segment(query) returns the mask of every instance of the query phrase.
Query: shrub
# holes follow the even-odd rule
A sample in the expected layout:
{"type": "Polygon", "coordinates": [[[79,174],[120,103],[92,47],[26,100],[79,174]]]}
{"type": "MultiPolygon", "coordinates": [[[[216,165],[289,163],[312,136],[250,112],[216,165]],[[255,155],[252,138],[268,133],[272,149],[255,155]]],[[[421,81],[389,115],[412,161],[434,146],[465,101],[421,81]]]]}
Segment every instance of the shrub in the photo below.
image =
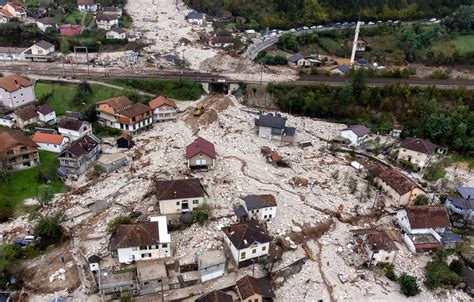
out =
{"type": "Polygon", "coordinates": [[[394,270],[394,266],[393,264],[385,263],[381,263],[382,270],[385,276],[389,279],[393,281],[396,281],[397,279],[397,277],[394,270]]]}
{"type": "Polygon", "coordinates": [[[54,196],[54,192],[49,185],[40,185],[38,188],[38,193],[37,198],[41,205],[42,204],[43,205],[48,203],[52,200],[54,196]]]}
{"type": "Polygon", "coordinates": [[[426,170],[425,175],[424,173],[424,178],[429,181],[437,181],[437,180],[445,177],[446,173],[446,172],[441,165],[437,164],[431,164],[426,170]]]}
{"type": "Polygon", "coordinates": [[[208,204],[203,204],[193,209],[191,219],[188,224],[191,225],[195,223],[199,223],[197,224],[202,225],[208,224],[207,223],[212,214],[212,210],[208,204]]]}
{"type": "Polygon", "coordinates": [[[420,293],[420,288],[419,288],[415,277],[408,275],[404,272],[398,279],[400,286],[401,291],[404,295],[408,297],[415,296],[420,293]]]}
{"type": "Polygon", "coordinates": [[[453,270],[452,272],[446,262],[442,261],[435,260],[429,262],[426,266],[425,284],[429,290],[433,290],[440,287],[445,286],[455,286],[460,283],[461,279],[453,270]]]}
{"type": "Polygon", "coordinates": [[[429,200],[427,196],[423,195],[420,195],[416,197],[413,201],[413,205],[417,206],[422,205],[427,205],[429,202],[429,200]]]}
{"type": "Polygon", "coordinates": [[[458,259],[453,259],[449,265],[449,269],[459,275],[461,275],[462,272],[464,268],[464,262],[458,259]]]}
{"type": "Polygon", "coordinates": [[[110,221],[108,222],[107,227],[107,231],[110,233],[114,233],[120,224],[121,225],[126,224],[130,224],[132,223],[132,219],[128,216],[124,216],[122,215],[114,218],[110,221]]]}
{"type": "Polygon", "coordinates": [[[56,243],[61,239],[63,232],[62,227],[60,223],[62,216],[59,214],[52,216],[44,216],[40,218],[38,223],[35,227],[33,232],[34,236],[40,238],[38,243],[39,247],[43,249],[52,244],[56,243]]]}

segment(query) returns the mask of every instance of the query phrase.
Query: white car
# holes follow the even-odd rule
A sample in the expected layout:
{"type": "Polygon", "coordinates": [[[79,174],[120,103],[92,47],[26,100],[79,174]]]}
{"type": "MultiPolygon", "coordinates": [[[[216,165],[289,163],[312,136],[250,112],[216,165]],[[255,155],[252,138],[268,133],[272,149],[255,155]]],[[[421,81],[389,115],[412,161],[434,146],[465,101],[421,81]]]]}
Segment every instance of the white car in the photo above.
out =
{"type": "Polygon", "coordinates": [[[324,27],[322,25],[318,25],[317,28],[319,29],[324,27]]]}
{"type": "Polygon", "coordinates": [[[394,24],[396,24],[400,23],[399,19],[398,21],[397,19],[395,22],[394,20],[394,24]]]}
{"type": "Polygon", "coordinates": [[[308,30],[309,29],[306,25],[305,27],[304,25],[303,30],[308,30]]]}
{"type": "Polygon", "coordinates": [[[368,25],[374,25],[376,23],[372,22],[368,22],[368,25]]]}
{"type": "Polygon", "coordinates": [[[311,26],[310,29],[316,29],[316,26],[311,26]]]}
{"type": "Polygon", "coordinates": [[[296,29],[292,28],[291,30],[290,28],[290,32],[296,32],[296,29]]]}
{"type": "Polygon", "coordinates": [[[436,22],[437,19],[436,18],[432,18],[428,21],[431,22],[436,22]]]}

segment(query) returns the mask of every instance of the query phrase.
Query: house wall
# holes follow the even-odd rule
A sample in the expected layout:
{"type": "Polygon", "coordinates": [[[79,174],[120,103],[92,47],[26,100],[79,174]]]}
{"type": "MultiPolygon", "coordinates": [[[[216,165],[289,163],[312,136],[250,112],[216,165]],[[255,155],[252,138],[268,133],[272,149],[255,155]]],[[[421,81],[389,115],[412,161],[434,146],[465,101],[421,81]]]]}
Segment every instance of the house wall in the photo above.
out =
{"type": "Polygon", "coordinates": [[[113,19],[115,20],[100,20],[102,21],[96,20],[97,27],[100,29],[109,30],[114,26],[118,26],[118,19],[113,19]]]}
{"type": "Polygon", "coordinates": [[[416,248],[415,246],[407,234],[404,234],[403,239],[407,247],[412,253],[416,253],[416,248]]]}
{"type": "Polygon", "coordinates": [[[422,170],[428,165],[430,161],[432,156],[423,153],[410,150],[404,148],[400,148],[398,158],[401,159],[411,162],[416,167],[421,170],[422,170]]]}
{"type": "Polygon", "coordinates": [[[390,251],[380,250],[376,252],[373,252],[372,254],[371,261],[371,265],[377,265],[382,262],[389,263],[393,263],[395,256],[396,252],[394,251],[390,251]]]}
{"type": "Polygon", "coordinates": [[[56,115],[55,111],[52,112],[46,115],[41,114],[43,113],[38,112],[39,116],[39,120],[45,123],[49,123],[50,122],[54,123],[56,120],[56,115]]]}
{"type": "Polygon", "coordinates": [[[224,240],[230,249],[233,257],[236,263],[237,263],[251,259],[257,258],[259,257],[268,255],[269,251],[269,242],[260,244],[239,250],[236,248],[227,236],[225,236],[224,240]],[[242,253],[245,253],[245,257],[243,257],[242,253]],[[255,253],[253,253],[253,250],[255,250],[255,253]]]}
{"type": "Polygon", "coordinates": [[[448,197],[445,202],[445,207],[450,211],[458,214],[463,216],[464,219],[473,220],[474,218],[474,213],[473,209],[465,209],[459,208],[453,205],[451,201],[449,199],[449,197],[448,197]]]}
{"type": "Polygon", "coordinates": [[[225,274],[226,266],[226,261],[221,263],[205,267],[201,267],[199,270],[202,282],[205,282],[224,275],[225,274]]]}
{"type": "Polygon", "coordinates": [[[16,115],[14,114],[17,126],[21,129],[23,129],[27,126],[31,124],[33,124],[37,122],[38,121],[38,117],[32,118],[33,119],[24,120],[20,118],[16,115]]]}
{"type": "Polygon", "coordinates": [[[171,248],[171,243],[163,243],[165,242],[155,245],[145,246],[141,247],[147,249],[140,249],[140,247],[136,247],[124,248],[117,249],[117,253],[118,257],[120,263],[125,263],[133,261],[142,260],[149,260],[162,258],[167,257],[172,257],[171,248]]]}
{"type": "Polygon", "coordinates": [[[49,152],[59,153],[63,151],[64,149],[64,139],[63,142],[61,145],[42,143],[37,142],[38,147],[40,150],[51,151],[49,152]]]}
{"type": "MultiPolygon", "coordinates": [[[[5,53],[0,53],[0,61],[20,61],[25,60],[25,57],[23,52],[19,53],[13,53],[3,52],[5,53]]],[[[1,16],[0,19],[1,20],[1,16]]],[[[1,22],[0,23],[1,25],[1,22]]]]}
{"type": "Polygon", "coordinates": [[[167,120],[172,120],[177,119],[177,112],[176,108],[166,105],[164,105],[154,109],[153,114],[153,119],[155,122],[167,120]]]}
{"type": "Polygon", "coordinates": [[[182,205],[184,201],[188,201],[189,210],[191,211],[205,202],[203,197],[190,197],[192,198],[182,199],[161,200],[159,201],[160,213],[163,214],[171,214],[182,213],[183,211],[182,205]],[[196,203],[193,201],[197,201],[196,203]]]}
{"type": "Polygon", "coordinates": [[[357,146],[359,145],[368,139],[369,135],[365,135],[361,137],[357,136],[352,130],[348,129],[346,130],[342,130],[341,132],[341,136],[350,140],[351,142],[350,146],[351,145],[357,146]]]}
{"type": "Polygon", "coordinates": [[[275,218],[276,214],[277,207],[270,207],[259,209],[249,211],[244,200],[240,200],[240,203],[243,207],[247,213],[250,218],[261,220],[269,220],[273,218],[275,218]]]}
{"type": "Polygon", "coordinates": [[[33,85],[28,87],[23,87],[11,93],[1,88],[0,89],[0,102],[3,106],[15,109],[35,102],[35,96],[33,88],[33,85]]]}
{"type": "Polygon", "coordinates": [[[92,134],[92,128],[90,124],[90,123],[85,122],[83,125],[88,128],[85,131],[83,127],[77,131],[72,130],[59,127],[58,128],[58,132],[63,135],[68,137],[72,140],[70,141],[74,141],[86,135],[91,134],[92,134]]]}
{"type": "Polygon", "coordinates": [[[414,189],[408,192],[403,195],[401,195],[395,190],[380,178],[375,176],[374,181],[376,185],[381,187],[383,192],[400,205],[411,205],[413,201],[417,196],[421,195],[425,195],[425,192],[418,188],[414,188],[414,189]]]}
{"type": "Polygon", "coordinates": [[[243,302],[263,302],[263,297],[261,295],[255,294],[251,296],[244,300],[241,297],[239,292],[240,300],[243,302]]]}
{"type": "Polygon", "coordinates": [[[120,34],[114,31],[110,31],[106,33],[106,38],[109,39],[125,39],[126,37],[126,33],[122,33],[120,34]]]}
{"type": "Polygon", "coordinates": [[[18,145],[12,148],[7,151],[8,165],[8,170],[19,170],[26,169],[40,165],[40,160],[38,152],[36,147],[22,145],[18,145]]]}
{"type": "Polygon", "coordinates": [[[53,27],[52,25],[48,24],[44,24],[40,22],[36,22],[37,25],[39,30],[43,32],[46,32],[47,28],[53,27]]]}
{"type": "Polygon", "coordinates": [[[214,163],[215,165],[214,159],[207,155],[203,153],[199,153],[201,154],[197,154],[193,157],[189,159],[188,160],[188,167],[191,167],[203,165],[202,161],[204,160],[206,161],[206,166],[207,164],[209,168],[214,168],[214,163]],[[197,162],[201,161],[200,163],[197,162]]]}
{"type": "Polygon", "coordinates": [[[97,3],[92,5],[78,5],[78,10],[82,12],[86,11],[90,11],[93,12],[97,11],[98,7],[97,3]]]}
{"type": "Polygon", "coordinates": [[[54,46],[53,46],[46,50],[42,48],[35,45],[34,45],[30,47],[33,56],[34,55],[49,55],[49,54],[54,52],[54,46]]]}

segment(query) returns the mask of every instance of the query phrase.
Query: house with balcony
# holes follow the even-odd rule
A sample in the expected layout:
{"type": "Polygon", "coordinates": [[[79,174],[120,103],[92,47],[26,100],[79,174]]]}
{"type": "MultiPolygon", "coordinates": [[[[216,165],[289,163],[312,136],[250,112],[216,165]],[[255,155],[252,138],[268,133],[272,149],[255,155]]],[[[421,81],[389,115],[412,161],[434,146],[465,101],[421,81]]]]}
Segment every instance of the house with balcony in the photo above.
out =
{"type": "Polygon", "coordinates": [[[134,103],[124,96],[120,96],[102,101],[96,104],[96,110],[98,118],[100,124],[113,128],[119,129],[130,135],[134,135],[150,128],[153,122],[152,112],[151,108],[146,105],[139,103],[134,103]]]}
{"type": "Polygon", "coordinates": [[[224,241],[229,249],[236,264],[239,268],[248,266],[256,262],[261,258],[265,258],[269,253],[271,238],[259,223],[253,220],[248,222],[236,224],[223,228],[224,235],[224,241]]]}
{"type": "Polygon", "coordinates": [[[33,83],[27,79],[18,75],[13,74],[8,76],[0,77],[0,105],[13,109],[15,109],[29,105],[34,103],[36,99],[34,89],[33,83]]]}
{"type": "Polygon", "coordinates": [[[400,145],[398,157],[398,160],[403,160],[411,163],[418,170],[416,171],[421,171],[429,165],[435,153],[438,148],[438,146],[428,141],[422,139],[407,137],[400,145]]]}
{"type": "Polygon", "coordinates": [[[77,6],[79,11],[82,12],[95,12],[98,10],[99,6],[99,4],[94,3],[94,0],[77,0],[77,6]]]}
{"type": "Polygon", "coordinates": [[[105,30],[110,30],[110,29],[119,25],[119,18],[117,15],[111,14],[101,14],[96,17],[96,22],[97,28],[105,30]]]}
{"type": "Polygon", "coordinates": [[[466,186],[456,186],[457,194],[446,197],[445,205],[452,217],[456,216],[460,217],[465,220],[470,222],[474,221],[474,187],[466,186]]]}
{"type": "Polygon", "coordinates": [[[86,121],[82,121],[74,118],[64,117],[59,121],[58,126],[58,132],[63,135],[70,138],[71,141],[73,141],[83,137],[87,135],[92,135],[92,127],[90,123],[86,121]]]}
{"type": "Polygon", "coordinates": [[[29,138],[21,134],[11,131],[7,131],[0,133],[0,157],[5,158],[7,165],[7,170],[20,170],[35,167],[40,165],[40,160],[37,145],[29,138]]]}
{"type": "Polygon", "coordinates": [[[65,178],[69,175],[74,175],[76,176],[80,175],[93,165],[100,155],[102,150],[100,140],[92,134],[88,134],[74,141],[65,149],[58,156],[60,164],[57,171],[61,177],[65,178]]]}
{"type": "Polygon", "coordinates": [[[153,110],[153,122],[159,122],[171,120],[177,120],[178,108],[175,101],[168,98],[164,96],[159,96],[148,103],[149,107],[153,110]]]}
{"type": "Polygon", "coordinates": [[[113,255],[118,258],[119,263],[128,263],[140,260],[149,260],[163,258],[172,256],[171,241],[171,237],[168,231],[167,220],[166,216],[159,216],[157,217],[150,217],[150,221],[124,225],[120,225],[112,235],[110,241],[110,248],[113,255]]]}
{"type": "Polygon", "coordinates": [[[403,239],[409,250],[413,252],[422,252],[436,249],[442,246],[442,237],[447,230],[449,232],[451,225],[446,209],[443,205],[433,206],[428,205],[424,206],[413,206],[397,211],[396,220],[404,233],[403,239]]]}
{"type": "Polygon", "coordinates": [[[363,229],[351,230],[353,237],[353,259],[356,266],[366,266],[368,267],[376,265],[380,263],[393,263],[398,249],[389,235],[386,230],[380,229],[382,230],[372,228],[368,229],[363,229]]]}
{"type": "Polygon", "coordinates": [[[190,179],[162,180],[155,181],[155,191],[161,214],[177,214],[189,212],[195,208],[205,203],[204,197],[206,193],[199,179],[197,178],[192,178],[190,179]]]}

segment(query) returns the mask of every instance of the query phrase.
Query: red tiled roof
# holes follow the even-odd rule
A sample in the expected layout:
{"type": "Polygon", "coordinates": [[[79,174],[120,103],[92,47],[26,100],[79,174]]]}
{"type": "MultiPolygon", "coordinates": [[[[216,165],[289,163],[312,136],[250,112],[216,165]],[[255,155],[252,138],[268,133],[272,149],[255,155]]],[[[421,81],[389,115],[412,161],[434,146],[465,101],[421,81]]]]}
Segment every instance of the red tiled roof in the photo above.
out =
{"type": "Polygon", "coordinates": [[[21,119],[25,121],[25,120],[29,120],[34,118],[38,116],[39,115],[35,107],[31,106],[27,106],[27,107],[22,108],[15,111],[14,112],[15,115],[21,119]]]}
{"type": "Polygon", "coordinates": [[[251,245],[256,242],[262,243],[266,243],[271,241],[270,237],[256,221],[250,221],[245,223],[237,224],[232,225],[223,229],[224,233],[238,250],[242,249],[247,248],[251,245]]]}
{"type": "Polygon", "coordinates": [[[216,158],[216,154],[214,146],[212,143],[206,140],[201,137],[198,137],[195,141],[186,147],[186,159],[189,159],[197,154],[202,153],[203,153],[214,159],[216,158]]]}
{"type": "Polygon", "coordinates": [[[124,96],[118,96],[120,97],[116,97],[104,100],[97,103],[98,104],[105,104],[109,105],[112,109],[117,110],[121,110],[125,108],[126,107],[133,105],[133,103],[128,97],[124,96]]]}
{"type": "Polygon", "coordinates": [[[219,290],[215,290],[202,296],[197,299],[196,298],[196,302],[233,302],[233,300],[232,296],[223,292],[219,290]]]}
{"type": "Polygon", "coordinates": [[[250,276],[246,275],[236,281],[236,286],[239,293],[242,299],[245,300],[250,297],[256,294],[268,299],[274,298],[275,296],[270,283],[267,279],[263,278],[258,279],[250,276]]]}
{"type": "Polygon", "coordinates": [[[111,249],[114,250],[121,248],[136,247],[148,245],[154,245],[160,243],[158,222],[145,222],[134,224],[124,225],[120,225],[117,229],[112,236],[110,240],[111,249]]]}
{"type": "Polygon", "coordinates": [[[127,117],[132,118],[138,116],[147,112],[151,111],[151,108],[148,106],[144,104],[140,103],[135,103],[130,107],[123,110],[119,111],[119,114],[127,117]]]}
{"type": "Polygon", "coordinates": [[[32,139],[34,142],[39,143],[45,143],[50,144],[61,145],[63,141],[64,137],[63,135],[59,134],[53,134],[37,132],[33,135],[32,139]]]}
{"type": "Polygon", "coordinates": [[[411,191],[416,188],[419,188],[417,184],[412,180],[407,177],[400,172],[393,168],[385,168],[379,167],[373,170],[374,175],[379,178],[396,191],[401,196],[411,191]]]}
{"type": "Polygon", "coordinates": [[[23,87],[27,87],[32,86],[32,83],[27,79],[22,77],[15,74],[7,76],[3,77],[0,77],[0,87],[9,92],[13,92],[18,90],[23,87]]]}
{"type": "Polygon", "coordinates": [[[21,134],[11,131],[4,131],[6,132],[0,133],[0,155],[2,155],[6,154],[9,149],[14,147],[17,145],[25,145],[29,146],[36,147],[36,144],[29,138],[21,134]]]}
{"type": "Polygon", "coordinates": [[[82,27],[83,26],[79,25],[64,24],[59,26],[59,30],[61,35],[66,36],[77,36],[81,34],[82,34],[82,27]]]}
{"type": "Polygon", "coordinates": [[[77,5],[92,5],[94,4],[94,0],[77,0],[77,5]]]}
{"type": "Polygon", "coordinates": [[[412,229],[433,228],[451,227],[451,226],[446,209],[443,205],[433,206],[426,205],[424,206],[418,206],[406,207],[407,215],[410,225],[412,229]]]}
{"type": "Polygon", "coordinates": [[[161,106],[166,105],[176,108],[177,108],[175,101],[169,99],[164,96],[158,96],[158,97],[154,99],[149,102],[149,105],[153,110],[161,106]]]}
{"type": "Polygon", "coordinates": [[[400,147],[406,149],[412,150],[417,152],[424,153],[429,155],[433,153],[438,147],[438,146],[430,142],[418,138],[414,138],[408,137],[401,143],[400,147]]]}

